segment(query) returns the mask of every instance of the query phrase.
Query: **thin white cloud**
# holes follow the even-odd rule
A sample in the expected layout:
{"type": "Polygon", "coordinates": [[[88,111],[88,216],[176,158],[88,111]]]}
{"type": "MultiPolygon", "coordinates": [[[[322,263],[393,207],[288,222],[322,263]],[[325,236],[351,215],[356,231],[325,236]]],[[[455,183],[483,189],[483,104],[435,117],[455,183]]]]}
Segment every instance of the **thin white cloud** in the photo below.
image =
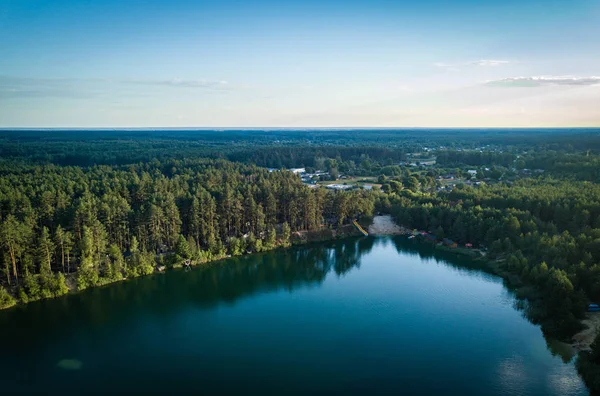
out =
{"type": "Polygon", "coordinates": [[[481,60],[469,61],[467,62],[453,63],[437,62],[433,64],[435,67],[442,68],[452,71],[456,71],[460,69],[460,68],[476,66],[487,67],[492,67],[509,64],[514,62],[506,60],[479,59],[481,60]]]}
{"type": "Polygon", "coordinates": [[[115,79],[73,78],[48,78],[0,76],[0,99],[33,98],[53,97],[58,98],[81,98],[94,97],[115,89],[119,89],[126,85],[153,86],[160,86],[178,88],[186,88],[207,91],[228,91],[236,88],[226,81],[171,79],[157,80],[115,79]]]}
{"type": "Polygon", "coordinates": [[[479,60],[477,61],[472,62],[469,64],[480,66],[491,66],[491,67],[508,64],[512,62],[505,60],[479,60]]]}
{"type": "Polygon", "coordinates": [[[552,86],[587,86],[600,84],[600,76],[579,77],[573,76],[533,76],[531,77],[518,77],[506,78],[498,80],[488,81],[484,84],[490,86],[511,87],[529,87],[552,86]]]}
{"type": "Polygon", "coordinates": [[[80,80],[68,78],[32,78],[5,76],[0,76],[0,99],[25,98],[58,97],[77,99],[90,96],[90,92],[82,89],[82,85],[96,80],[80,80]]]}
{"type": "Polygon", "coordinates": [[[208,89],[223,90],[231,89],[230,84],[226,81],[222,80],[218,81],[204,80],[197,80],[175,79],[170,79],[166,80],[126,80],[122,82],[141,85],[155,85],[175,87],[194,88],[208,89]]]}

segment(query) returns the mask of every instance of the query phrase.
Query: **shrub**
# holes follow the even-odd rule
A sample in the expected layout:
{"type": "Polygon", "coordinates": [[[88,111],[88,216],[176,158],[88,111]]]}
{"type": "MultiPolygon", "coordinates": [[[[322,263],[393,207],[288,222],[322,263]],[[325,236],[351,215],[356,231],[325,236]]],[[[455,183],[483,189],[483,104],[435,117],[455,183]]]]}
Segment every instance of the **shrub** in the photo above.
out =
{"type": "Polygon", "coordinates": [[[16,301],[13,296],[10,295],[7,290],[0,286],[0,309],[2,309],[10,307],[15,305],[16,301]]]}

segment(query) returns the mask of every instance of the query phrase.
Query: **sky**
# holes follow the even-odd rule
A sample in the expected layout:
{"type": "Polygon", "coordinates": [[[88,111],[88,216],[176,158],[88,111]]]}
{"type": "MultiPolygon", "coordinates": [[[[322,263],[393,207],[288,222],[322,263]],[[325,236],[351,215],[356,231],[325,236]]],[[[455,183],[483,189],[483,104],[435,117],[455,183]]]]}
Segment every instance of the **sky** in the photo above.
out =
{"type": "Polygon", "coordinates": [[[0,0],[0,127],[566,127],[600,126],[600,0],[317,0],[0,0]]]}

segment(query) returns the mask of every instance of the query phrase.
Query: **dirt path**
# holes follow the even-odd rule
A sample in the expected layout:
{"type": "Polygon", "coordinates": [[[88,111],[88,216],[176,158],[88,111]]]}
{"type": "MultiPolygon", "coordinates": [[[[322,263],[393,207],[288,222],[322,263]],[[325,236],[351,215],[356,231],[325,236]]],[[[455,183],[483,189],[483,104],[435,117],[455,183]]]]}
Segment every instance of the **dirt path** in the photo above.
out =
{"type": "Polygon", "coordinates": [[[586,314],[586,318],[581,322],[588,327],[573,336],[573,347],[578,350],[588,350],[596,335],[600,329],[600,312],[590,312],[586,314]]]}
{"type": "Polygon", "coordinates": [[[408,230],[396,224],[390,215],[386,215],[384,216],[375,216],[373,219],[373,223],[369,226],[368,231],[369,234],[378,235],[382,235],[405,234],[408,230]]]}

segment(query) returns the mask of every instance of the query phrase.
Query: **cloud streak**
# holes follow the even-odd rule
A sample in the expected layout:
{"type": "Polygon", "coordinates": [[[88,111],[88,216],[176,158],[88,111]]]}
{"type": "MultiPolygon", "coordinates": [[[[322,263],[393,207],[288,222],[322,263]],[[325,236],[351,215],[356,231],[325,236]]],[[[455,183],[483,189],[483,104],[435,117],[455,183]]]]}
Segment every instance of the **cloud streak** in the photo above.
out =
{"type": "Polygon", "coordinates": [[[100,80],[81,80],[69,78],[33,78],[4,76],[0,76],[0,99],[25,98],[41,98],[48,97],[77,99],[91,96],[92,90],[89,89],[89,84],[100,80]]]}
{"type": "Polygon", "coordinates": [[[442,68],[453,71],[459,70],[460,68],[477,66],[484,67],[493,67],[510,64],[514,62],[504,60],[480,59],[482,60],[478,60],[458,63],[452,63],[438,62],[433,64],[435,67],[442,68]]]}
{"type": "Polygon", "coordinates": [[[171,79],[158,80],[112,79],[78,78],[40,78],[5,76],[0,76],[0,99],[35,98],[73,98],[73,99],[94,97],[111,92],[122,90],[124,86],[138,86],[143,89],[145,87],[169,87],[175,89],[181,89],[200,90],[209,92],[220,91],[228,91],[236,88],[226,81],[171,79]]]}
{"type": "Polygon", "coordinates": [[[510,61],[504,60],[477,60],[479,61],[470,62],[469,64],[473,65],[482,66],[488,66],[492,67],[511,63],[510,61]]]}
{"type": "Polygon", "coordinates": [[[232,89],[231,85],[226,81],[222,80],[219,81],[203,80],[169,79],[167,80],[127,80],[122,82],[126,83],[140,85],[144,85],[165,86],[179,88],[177,87],[190,88],[206,89],[221,90],[227,90],[232,89]]]}
{"type": "Polygon", "coordinates": [[[489,81],[484,84],[488,86],[507,87],[529,87],[552,86],[587,86],[600,84],[600,76],[581,77],[569,76],[534,76],[530,77],[515,77],[489,81]]]}

